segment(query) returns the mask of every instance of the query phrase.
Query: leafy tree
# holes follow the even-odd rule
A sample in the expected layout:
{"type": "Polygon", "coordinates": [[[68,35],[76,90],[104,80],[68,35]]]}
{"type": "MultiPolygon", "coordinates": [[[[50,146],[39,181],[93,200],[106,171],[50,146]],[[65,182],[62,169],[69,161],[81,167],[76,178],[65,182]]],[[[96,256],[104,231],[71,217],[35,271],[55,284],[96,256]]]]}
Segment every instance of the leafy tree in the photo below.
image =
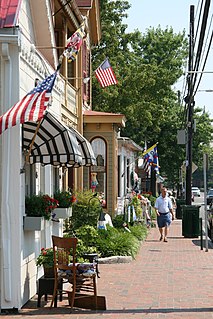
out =
{"type": "MultiPolygon", "coordinates": [[[[130,33],[126,33],[127,26],[123,23],[123,19],[127,14],[126,12],[130,6],[129,2],[120,0],[115,1],[101,0],[101,7],[102,38],[99,46],[93,49],[92,55],[94,70],[106,59],[107,55],[118,80],[118,84],[102,89],[97,80],[93,80],[93,109],[108,112],[121,113],[125,115],[127,119],[126,126],[123,130],[122,134],[129,137],[142,146],[145,138],[150,142],[150,146],[158,141],[158,149],[162,174],[166,174],[169,181],[178,182],[179,169],[185,157],[185,148],[177,144],[176,135],[181,126],[183,120],[183,116],[180,112],[177,94],[173,91],[172,87],[177,81],[183,73],[183,66],[188,55],[188,40],[185,35],[185,32],[175,34],[172,28],[167,28],[163,31],[159,25],[156,29],[150,28],[143,34],[137,30],[130,33]]],[[[194,145],[202,140],[201,131],[199,128],[198,135],[195,139],[194,145]]],[[[208,116],[202,118],[197,122],[202,126],[208,118],[208,116]]],[[[209,135],[210,126],[208,124],[205,128],[209,135]]],[[[196,113],[198,118],[201,116],[196,113]]]]}

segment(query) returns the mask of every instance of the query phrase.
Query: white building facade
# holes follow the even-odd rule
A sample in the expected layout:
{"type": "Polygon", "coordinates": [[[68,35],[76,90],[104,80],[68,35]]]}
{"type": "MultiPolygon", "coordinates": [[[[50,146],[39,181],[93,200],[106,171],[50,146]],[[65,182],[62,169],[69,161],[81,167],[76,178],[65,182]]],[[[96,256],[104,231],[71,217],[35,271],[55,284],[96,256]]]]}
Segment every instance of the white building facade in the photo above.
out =
{"type": "MultiPolygon", "coordinates": [[[[42,166],[38,163],[31,165],[25,162],[25,155],[23,151],[23,133],[21,125],[17,125],[12,128],[8,129],[0,135],[0,309],[19,309],[33,296],[37,293],[36,286],[37,279],[42,276],[42,269],[37,269],[35,261],[42,247],[52,247],[51,234],[63,236],[63,219],[58,223],[46,220],[43,231],[25,231],[23,225],[25,213],[25,194],[41,192],[45,194],[53,195],[55,190],[62,187],[66,181],[62,177],[62,168],[57,168],[51,165],[42,166]]],[[[53,19],[53,11],[57,11],[62,5],[64,1],[34,0],[30,1],[26,0],[18,1],[14,17],[14,21],[7,26],[7,17],[1,17],[0,42],[0,115],[4,113],[18,101],[34,88],[36,79],[43,80],[46,76],[55,72],[58,62],[56,35],[56,24],[60,24],[58,17],[53,19]]],[[[49,110],[60,122],[64,116],[77,130],[82,106],[79,96],[81,90],[67,82],[67,66],[63,64],[63,76],[59,75],[56,80],[52,93],[52,102],[49,110]]],[[[73,31],[77,29],[84,19],[75,1],[66,6],[67,21],[69,30],[72,21],[73,31]]],[[[79,69],[83,62],[80,59],[73,63],[76,76],[81,76],[79,69]]],[[[93,8],[91,0],[91,8],[85,9],[85,13],[92,8],[97,11],[97,1],[93,2],[93,8]]],[[[78,172],[72,172],[77,184],[78,180],[78,172]]],[[[88,44],[92,39],[87,39],[88,44]]],[[[89,21],[89,13],[87,16],[89,21]]]]}

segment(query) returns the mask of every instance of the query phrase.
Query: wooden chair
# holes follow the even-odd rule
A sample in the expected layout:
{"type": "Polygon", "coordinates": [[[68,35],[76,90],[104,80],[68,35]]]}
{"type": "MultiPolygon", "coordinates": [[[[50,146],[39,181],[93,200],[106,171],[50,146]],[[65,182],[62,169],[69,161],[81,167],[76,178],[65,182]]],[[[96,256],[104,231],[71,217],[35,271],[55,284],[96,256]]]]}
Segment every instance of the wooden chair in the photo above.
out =
{"type": "Polygon", "coordinates": [[[67,294],[70,307],[73,308],[75,301],[77,305],[81,304],[81,307],[84,308],[83,302],[85,302],[86,298],[90,298],[90,304],[92,300],[92,308],[97,309],[97,289],[96,285],[97,277],[96,272],[92,271],[85,272],[83,271],[84,267],[87,267],[87,264],[80,264],[76,263],[76,254],[77,238],[65,238],[54,236],[52,236],[53,247],[54,253],[54,272],[55,278],[53,295],[52,300],[50,307],[52,307],[56,296],[63,294],[67,294]],[[60,278],[63,278],[63,282],[67,285],[61,289],[58,284],[60,278]],[[79,300],[82,299],[82,302],[79,300]]]}

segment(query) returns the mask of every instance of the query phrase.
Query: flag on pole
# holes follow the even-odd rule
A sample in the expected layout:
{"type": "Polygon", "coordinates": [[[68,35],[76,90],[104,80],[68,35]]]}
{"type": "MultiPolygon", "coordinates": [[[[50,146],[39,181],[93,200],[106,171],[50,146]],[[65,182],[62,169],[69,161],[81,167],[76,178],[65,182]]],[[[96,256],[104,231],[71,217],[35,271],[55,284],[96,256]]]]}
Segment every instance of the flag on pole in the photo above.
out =
{"type": "Polygon", "coordinates": [[[29,121],[33,121],[35,122],[41,119],[44,115],[44,113],[48,105],[51,96],[51,92],[57,75],[57,72],[54,73],[46,78],[37,86],[32,90],[16,104],[0,117],[0,134],[7,129],[14,126],[18,124],[22,124],[29,121]]]}
{"type": "MultiPolygon", "coordinates": [[[[148,160],[146,160],[148,159],[144,157],[143,160],[143,162],[142,169],[147,173],[151,172],[150,171],[150,165],[148,160]]],[[[147,143],[145,139],[144,154],[147,149],[147,143]]]]}
{"type": "MultiPolygon", "coordinates": [[[[143,162],[142,169],[147,173],[149,173],[150,169],[150,167],[149,163],[146,158],[143,158],[143,162]]],[[[147,143],[145,138],[144,153],[147,149],[147,143]]]]}
{"type": "Polygon", "coordinates": [[[155,170],[158,175],[159,173],[159,164],[157,148],[157,144],[154,144],[154,145],[144,152],[143,151],[144,160],[148,162],[151,167],[155,170]]]}
{"type": "Polygon", "coordinates": [[[85,30],[85,26],[84,24],[78,28],[76,31],[67,41],[67,45],[63,53],[64,57],[65,55],[69,61],[73,61],[75,60],[78,53],[83,42],[83,38],[85,37],[85,33],[84,28],[85,30]]]}
{"type": "Polygon", "coordinates": [[[117,84],[117,80],[114,73],[112,68],[109,62],[108,58],[106,58],[104,62],[95,70],[95,75],[98,80],[102,88],[112,85],[117,84]]]}
{"type": "Polygon", "coordinates": [[[150,165],[147,159],[145,157],[144,160],[142,168],[146,173],[149,173],[150,169],[150,165]]]}

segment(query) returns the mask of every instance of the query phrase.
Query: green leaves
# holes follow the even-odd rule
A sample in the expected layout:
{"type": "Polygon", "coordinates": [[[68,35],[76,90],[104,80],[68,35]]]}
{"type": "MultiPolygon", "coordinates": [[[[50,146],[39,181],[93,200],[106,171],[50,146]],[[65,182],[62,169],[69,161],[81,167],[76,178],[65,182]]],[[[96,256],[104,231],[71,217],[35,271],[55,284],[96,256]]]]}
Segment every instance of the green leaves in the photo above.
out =
{"type": "MultiPolygon", "coordinates": [[[[107,55],[118,80],[118,85],[101,89],[96,79],[94,77],[92,96],[94,110],[104,111],[124,114],[127,119],[126,126],[121,132],[123,136],[129,137],[142,147],[145,139],[150,142],[148,146],[158,142],[158,152],[161,169],[160,170],[161,174],[166,175],[169,182],[174,183],[178,182],[179,178],[179,171],[183,161],[185,160],[185,147],[181,145],[177,145],[177,130],[180,129],[185,121],[184,115],[182,112],[177,93],[173,90],[173,86],[183,74],[188,54],[188,40],[184,31],[176,34],[172,28],[167,28],[163,30],[159,25],[157,28],[148,28],[143,34],[139,30],[129,33],[126,32],[126,25],[122,23],[122,18],[128,13],[129,1],[116,1],[102,0],[101,5],[102,38],[99,46],[93,49],[92,54],[92,60],[94,69],[98,67],[107,55]]],[[[193,151],[194,161],[199,163],[199,158],[202,158],[198,145],[202,141],[209,145],[212,130],[209,121],[209,117],[196,112],[195,116],[199,119],[197,123],[197,131],[194,136],[193,151]]]]}

